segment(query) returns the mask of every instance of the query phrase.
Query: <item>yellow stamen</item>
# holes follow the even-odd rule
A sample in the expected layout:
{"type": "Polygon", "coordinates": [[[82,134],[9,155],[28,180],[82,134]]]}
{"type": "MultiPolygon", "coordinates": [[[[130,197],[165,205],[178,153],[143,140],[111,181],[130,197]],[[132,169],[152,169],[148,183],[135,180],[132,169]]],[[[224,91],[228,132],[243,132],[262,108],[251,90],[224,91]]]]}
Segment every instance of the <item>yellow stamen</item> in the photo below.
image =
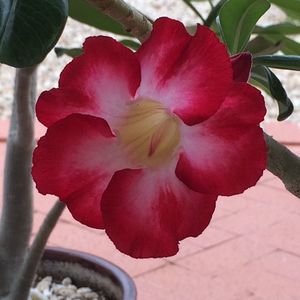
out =
{"type": "Polygon", "coordinates": [[[138,167],[154,167],[170,161],[180,141],[179,122],[178,118],[167,111],[159,102],[151,100],[140,100],[130,104],[129,109],[122,122],[116,130],[121,142],[122,147],[124,148],[131,162],[138,167]]]}

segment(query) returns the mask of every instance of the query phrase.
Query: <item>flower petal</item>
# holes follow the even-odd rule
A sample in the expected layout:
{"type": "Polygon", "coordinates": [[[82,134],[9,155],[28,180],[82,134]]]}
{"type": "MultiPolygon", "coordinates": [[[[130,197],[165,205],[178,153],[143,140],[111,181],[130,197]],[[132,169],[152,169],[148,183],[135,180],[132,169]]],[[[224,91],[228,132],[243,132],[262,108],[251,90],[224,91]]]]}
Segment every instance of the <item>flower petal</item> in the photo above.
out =
{"type": "Polygon", "coordinates": [[[140,87],[137,92],[137,96],[148,98],[162,102],[172,111],[181,117],[185,123],[190,125],[198,123],[212,115],[218,109],[225,97],[232,79],[232,71],[230,61],[225,47],[211,30],[204,26],[198,26],[195,36],[190,36],[185,29],[182,23],[166,18],[160,18],[155,23],[150,37],[140,48],[137,52],[137,56],[140,61],[142,78],[140,87]]]}
{"type": "Polygon", "coordinates": [[[40,96],[37,102],[36,107],[36,113],[38,118],[41,123],[48,127],[57,121],[64,118],[70,114],[75,113],[83,113],[93,115],[98,111],[98,114],[100,114],[99,108],[95,102],[83,92],[77,89],[69,88],[54,88],[48,91],[44,91],[40,96]]]}
{"type": "Polygon", "coordinates": [[[217,196],[199,194],[189,189],[175,177],[174,168],[170,171],[158,172],[146,170],[130,170],[128,169],[116,172],[103,195],[101,204],[106,232],[119,250],[133,257],[140,258],[172,256],[177,253],[179,241],[190,236],[198,236],[206,228],[209,223],[213,213],[217,196]]]}
{"type": "Polygon", "coordinates": [[[32,174],[39,192],[43,194],[52,194],[57,196],[67,204],[75,219],[89,226],[99,228],[103,228],[102,218],[100,208],[100,203],[102,194],[115,170],[119,167],[125,168],[119,154],[115,140],[106,122],[102,119],[85,115],[73,114],[49,127],[45,136],[40,139],[33,155],[33,163],[32,174]]]}
{"type": "Polygon", "coordinates": [[[61,74],[59,84],[59,88],[42,93],[38,101],[37,108],[37,115],[39,119],[44,125],[48,126],[60,119],[73,113],[79,112],[83,114],[88,114],[101,117],[108,121],[110,125],[114,118],[117,118],[127,102],[133,97],[140,82],[140,68],[138,60],[135,57],[133,52],[112,38],[100,36],[101,37],[91,37],[86,40],[83,47],[84,54],[76,58],[70,63],[65,68],[61,74]]]}
{"type": "Polygon", "coordinates": [[[247,52],[243,52],[243,53],[238,54],[231,57],[231,61],[233,72],[233,79],[238,82],[246,82],[249,80],[252,64],[252,57],[251,53],[247,52]]]}
{"type": "Polygon", "coordinates": [[[209,119],[202,123],[191,127],[185,126],[182,130],[182,143],[183,149],[179,159],[176,171],[176,176],[192,189],[199,192],[216,194],[221,195],[231,195],[239,193],[252,186],[257,182],[266,166],[266,147],[262,131],[258,124],[262,120],[266,110],[265,109],[263,99],[259,91],[245,83],[235,83],[231,92],[217,113],[209,119]]]}

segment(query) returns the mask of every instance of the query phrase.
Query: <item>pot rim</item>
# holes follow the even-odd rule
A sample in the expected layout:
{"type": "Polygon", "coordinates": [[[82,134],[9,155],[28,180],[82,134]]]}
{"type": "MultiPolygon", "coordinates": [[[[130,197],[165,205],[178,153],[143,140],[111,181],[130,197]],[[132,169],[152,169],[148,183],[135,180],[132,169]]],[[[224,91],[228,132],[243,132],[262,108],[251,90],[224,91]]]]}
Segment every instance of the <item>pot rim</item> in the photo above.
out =
{"type": "Polygon", "coordinates": [[[105,272],[117,284],[121,287],[123,294],[122,300],[135,300],[137,293],[135,284],[132,278],[123,270],[110,261],[88,253],[76,250],[58,247],[50,247],[46,246],[42,259],[48,259],[58,261],[76,262],[84,266],[97,272],[105,272]]]}

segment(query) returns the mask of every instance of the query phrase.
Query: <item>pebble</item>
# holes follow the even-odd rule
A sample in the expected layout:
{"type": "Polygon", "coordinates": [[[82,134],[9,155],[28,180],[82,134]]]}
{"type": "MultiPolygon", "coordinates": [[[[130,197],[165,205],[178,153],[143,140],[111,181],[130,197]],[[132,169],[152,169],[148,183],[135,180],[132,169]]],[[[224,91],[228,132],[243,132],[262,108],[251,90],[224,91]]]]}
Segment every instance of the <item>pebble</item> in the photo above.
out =
{"type": "Polygon", "coordinates": [[[70,278],[68,277],[67,277],[62,280],[62,284],[65,286],[71,285],[72,282],[70,278]]]}
{"type": "Polygon", "coordinates": [[[32,288],[34,289],[31,289],[30,294],[30,298],[28,299],[35,300],[47,300],[49,299],[38,290],[36,288],[32,288]]]}
{"type": "Polygon", "coordinates": [[[48,276],[44,278],[36,285],[36,288],[38,291],[43,292],[44,290],[48,290],[52,281],[52,277],[50,276],[48,276]]]}
{"type": "Polygon", "coordinates": [[[94,291],[89,287],[76,287],[73,283],[72,285],[72,280],[68,277],[65,278],[59,283],[54,282],[51,276],[46,276],[39,281],[34,288],[31,289],[30,294],[28,300],[106,300],[105,296],[100,295],[94,291]]]}
{"type": "Polygon", "coordinates": [[[77,293],[79,294],[83,294],[90,293],[92,290],[90,288],[86,287],[80,287],[82,288],[78,288],[77,293]]]}
{"type": "Polygon", "coordinates": [[[84,298],[87,299],[93,299],[91,300],[97,299],[98,295],[98,294],[94,292],[91,292],[84,294],[84,298]]]}

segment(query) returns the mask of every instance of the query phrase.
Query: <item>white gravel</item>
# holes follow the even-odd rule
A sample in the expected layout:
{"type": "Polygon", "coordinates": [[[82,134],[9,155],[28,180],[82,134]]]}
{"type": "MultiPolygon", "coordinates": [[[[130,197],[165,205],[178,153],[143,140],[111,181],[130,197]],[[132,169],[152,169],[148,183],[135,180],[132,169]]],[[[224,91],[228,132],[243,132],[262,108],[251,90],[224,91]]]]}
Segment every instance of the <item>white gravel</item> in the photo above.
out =
{"type": "Polygon", "coordinates": [[[101,294],[97,293],[88,287],[77,287],[76,285],[72,284],[72,280],[68,277],[64,278],[60,283],[53,281],[52,276],[46,276],[37,282],[35,286],[30,290],[30,294],[27,300],[107,300],[108,298],[101,294]]]}
{"type": "MultiPolygon", "coordinates": [[[[144,1],[136,0],[127,0],[135,7],[146,14],[153,19],[162,16],[167,16],[181,20],[187,25],[192,25],[199,21],[198,17],[182,1],[174,0],[149,0],[146,6],[144,1]]],[[[70,57],[64,56],[57,58],[53,50],[51,51],[43,63],[39,66],[38,94],[44,90],[57,86],[59,75],[64,66],[70,61],[70,57]]],[[[66,47],[79,47],[87,36],[103,34],[101,31],[69,19],[63,34],[60,39],[57,46],[66,47]]],[[[0,119],[9,118],[11,111],[11,107],[13,94],[14,68],[4,65],[0,65],[0,119]]],[[[282,81],[290,97],[293,101],[295,106],[295,113],[289,119],[300,124],[300,81],[299,72],[275,70],[276,73],[282,81]]],[[[270,25],[285,19],[285,15],[276,7],[272,7],[263,17],[259,23],[263,25],[270,25]]],[[[277,114],[277,105],[267,96],[268,118],[274,118],[277,114]]],[[[208,14],[210,7],[208,2],[193,2],[200,10],[204,17],[208,14]]],[[[104,33],[104,34],[113,36],[112,34],[104,33]]]]}

